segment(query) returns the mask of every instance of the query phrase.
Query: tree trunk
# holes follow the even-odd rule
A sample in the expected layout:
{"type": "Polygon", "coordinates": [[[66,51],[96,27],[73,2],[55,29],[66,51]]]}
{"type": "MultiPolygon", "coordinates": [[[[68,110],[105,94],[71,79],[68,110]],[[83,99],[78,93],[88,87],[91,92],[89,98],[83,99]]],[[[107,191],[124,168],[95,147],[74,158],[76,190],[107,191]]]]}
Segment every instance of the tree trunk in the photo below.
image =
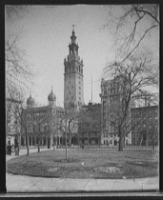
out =
{"type": "Polygon", "coordinates": [[[138,146],[141,146],[143,140],[143,136],[140,142],[140,145],[138,146]]]}
{"type": "Polygon", "coordinates": [[[58,129],[57,127],[57,131],[56,144],[56,150],[58,147],[58,142],[59,138],[58,137],[58,129]]]}
{"type": "Polygon", "coordinates": [[[66,146],[66,160],[68,160],[68,156],[67,145],[67,119],[66,121],[66,131],[65,129],[66,135],[66,142],[65,140],[66,146]]]}
{"type": "Polygon", "coordinates": [[[26,136],[26,144],[27,152],[27,156],[29,156],[29,143],[27,130],[25,128],[26,136]]]}
{"type": "Polygon", "coordinates": [[[123,151],[123,138],[120,132],[119,141],[119,146],[118,151],[123,151]]]}
{"type": "Polygon", "coordinates": [[[80,143],[79,132],[78,133],[78,148],[80,148],[80,143]]]}
{"type": "Polygon", "coordinates": [[[99,137],[99,149],[100,147],[101,141],[99,137]]]}
{"type": "Polygon", "coordinates": [[[38,152],[40,152],[40,140],[38,140],[38,152]]]}
{"type": "Polygon", "coordinates": [[[124,149],[126,147],[125,140],[125,136],[123,142],[124,140],[124,149]]]}

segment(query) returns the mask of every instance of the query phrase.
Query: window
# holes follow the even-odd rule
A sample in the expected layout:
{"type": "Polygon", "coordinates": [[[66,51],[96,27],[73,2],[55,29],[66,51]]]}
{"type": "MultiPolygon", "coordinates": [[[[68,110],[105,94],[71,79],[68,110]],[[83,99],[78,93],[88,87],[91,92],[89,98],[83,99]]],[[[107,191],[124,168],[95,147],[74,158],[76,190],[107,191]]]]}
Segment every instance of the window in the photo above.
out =
{"type": "Polygon", "coordinates": [[[104,129],[106,126],[106,119],[104,119],[103,121],[104,129]]]}
{"type": "Polygon", "coordinates": [[[146,128],[146,124],[143,124],[143,128],[146,128]]]}
{"type": "Polygon", "coordinates": [[[158,117],[155,117],[155,122],[158,122],[158,117]]]}
{"type": "Polygon", "coordinates": [[[33,131],[33,127],[31,125],[28,127],[28,130],[31,134],[33,131]]]}
{"type": "Polygon", "coordinates": [[[149,117],[149,121],[151,122],[152,118],[153,117],[149,117]]]}
{"type": "Polygon", "coordinates": [[[149,127],[149,130],[153,129],[152,128],[151,124],[149,127]]]}
{"type": "Polygon", "coordinates": [[[79,97],[79,100],[81,100],[81,97],[79,97]]]}
{"type": "Polygon", "coordinates": [[[79,92],[79,96],[81,93],[82,92],[79,92]]]}

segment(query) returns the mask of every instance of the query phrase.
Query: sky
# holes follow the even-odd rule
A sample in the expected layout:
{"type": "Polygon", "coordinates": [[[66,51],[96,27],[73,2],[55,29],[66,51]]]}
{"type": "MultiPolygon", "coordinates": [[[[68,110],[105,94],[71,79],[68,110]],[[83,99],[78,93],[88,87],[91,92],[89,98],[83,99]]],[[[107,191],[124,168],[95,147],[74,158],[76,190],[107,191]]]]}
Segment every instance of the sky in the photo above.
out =
{"type": "Polygon", "coordinates": [[[100,87],[103,68],[111,61],[115,59],[114,36],[112,29],[102,27],[109,21],[109,11],[108,6],[82,5],[74,5],[72,6],[29,6],[27,11],[21,18],[14,20],[7,27],[8,31],[22,32],[19,41],[19,45],[21,49],[23,49],[26,55],[25,58],[30,64],[31,68],[36,75],[33,81],[34,83],[26,94],[26,98],[32,95],[38,105],[47,105],[48,101],[47,99],[52,87],[57,99],[56,104],[63,107],[64,91],[64,60],[68,55],[68,46],[70,42],[70,37],[72,33],[72,25],[75,24],[75,33],[77,37],[76,41],[79,45],[79,49],[78,53],[81,59],[83,59],[84,67],[83,71],[84,75],[84,100],[86,104],[91,100],[91,78],[92,80],[93,103],[99,103],[101,102],[99,95],[101,91],[100,87]]]}

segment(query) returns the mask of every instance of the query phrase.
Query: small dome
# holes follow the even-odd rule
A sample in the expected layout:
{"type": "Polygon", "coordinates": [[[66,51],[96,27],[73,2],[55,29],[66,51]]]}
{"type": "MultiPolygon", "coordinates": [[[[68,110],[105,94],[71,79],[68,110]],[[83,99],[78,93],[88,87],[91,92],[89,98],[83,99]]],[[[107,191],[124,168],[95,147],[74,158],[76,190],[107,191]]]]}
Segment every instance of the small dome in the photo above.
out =
{"type": "Polygon", "coordinates": [[[30,96],[27,100],[27,104],[34,104],[35,102],[36,101],[32,98],[31,94],[30,96]]]}
{"type": "Polygon", "coordinates": [[[52,90],[51,91],[51,92],[48,97],[48,100],[51,101],[55,101],[56,99],[56,97],[52,90]]]}

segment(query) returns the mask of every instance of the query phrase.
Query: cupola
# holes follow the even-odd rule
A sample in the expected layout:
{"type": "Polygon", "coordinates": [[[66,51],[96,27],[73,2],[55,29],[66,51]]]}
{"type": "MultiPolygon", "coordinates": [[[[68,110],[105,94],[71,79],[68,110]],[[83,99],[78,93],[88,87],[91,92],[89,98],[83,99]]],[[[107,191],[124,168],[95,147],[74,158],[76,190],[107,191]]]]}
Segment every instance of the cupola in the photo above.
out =
{"type": "Polygon", "coordinates": [[[27,104],[28,108],[30,108],[34,107],[35,103],[34,97],[33,99],[31,95],[30,96],[27,100],[27,104]]]}
{"type": "Polygon", "coordinates": [[[52,89],[51,88],[51,92],[48,96],[49,105],[54,105],[54,103],[56,100],[56,95],[54,94],[52,89]]]}

